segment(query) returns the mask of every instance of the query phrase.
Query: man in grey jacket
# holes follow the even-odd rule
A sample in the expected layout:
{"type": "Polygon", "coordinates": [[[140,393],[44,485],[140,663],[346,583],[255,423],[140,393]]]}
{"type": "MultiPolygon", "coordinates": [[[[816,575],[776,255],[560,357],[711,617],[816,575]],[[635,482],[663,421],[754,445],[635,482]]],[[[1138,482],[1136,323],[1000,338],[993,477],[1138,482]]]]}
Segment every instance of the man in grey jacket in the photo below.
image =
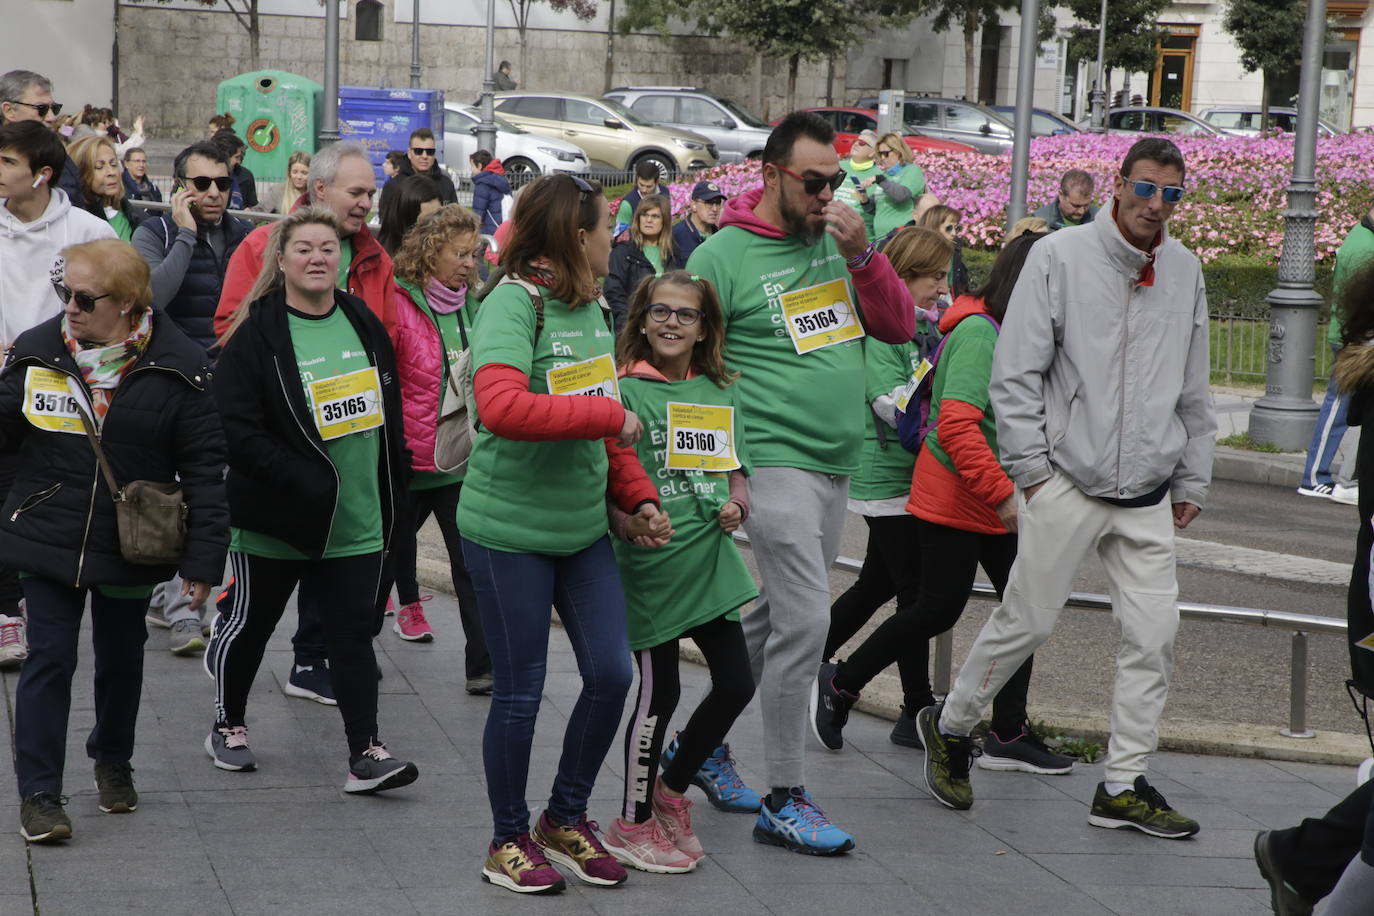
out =
{"type": "Polygon", "coordinates": [[[1137,829],[1154,836],[1180,839],[1197,833],[1199,824],[1172,809],[1144,777],[1166,698],[1178,620],[1174,535],[1200,513],[1210,480],[1216,426],[1209,390],[1207,307],[1200,263],[1164,228],[1183,192],[1185,165],[1179,149],[1166,138],[1148,138],[1131,147],[1116,178],[1111,216],[1056,232],[1033,247],[1015,288],[994,357],[990,391],[1001,461],[1017,486],[1020,549],[1000,604],[979,635],[944,706],[923,709],[917,718],[927,749],[925,776],[932,795],[950,808],[971,807],[969,732],[1005,680],[1051,634],[1082,560],[1093,550],[1103,560],[1121,632],[1105,776],[1094,797],[1089,820],[1094,826],[1137,829]]]}

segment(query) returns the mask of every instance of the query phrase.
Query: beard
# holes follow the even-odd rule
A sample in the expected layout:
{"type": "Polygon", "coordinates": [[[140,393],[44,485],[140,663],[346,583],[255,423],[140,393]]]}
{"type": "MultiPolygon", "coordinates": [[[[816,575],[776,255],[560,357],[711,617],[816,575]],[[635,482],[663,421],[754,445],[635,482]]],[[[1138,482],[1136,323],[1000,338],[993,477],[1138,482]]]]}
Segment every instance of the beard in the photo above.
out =
{"type": "Polygon", "coordinates": [[[779,211],[783,224],[782,228],[791,236],[796,237],[804,246],[809,247],[816,245],[824,234],[824,224],[818,228],[813,228],[808,221],[807,207],[796,204],[790,195],[785,192],[780,195],[779,211]]]}

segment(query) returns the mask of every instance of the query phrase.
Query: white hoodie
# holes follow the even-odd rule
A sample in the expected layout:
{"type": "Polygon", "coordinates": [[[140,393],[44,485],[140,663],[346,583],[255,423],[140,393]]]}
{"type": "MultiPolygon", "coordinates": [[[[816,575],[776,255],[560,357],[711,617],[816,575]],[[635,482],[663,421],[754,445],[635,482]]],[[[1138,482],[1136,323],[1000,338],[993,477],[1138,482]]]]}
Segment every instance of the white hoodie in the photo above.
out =
{"type": "Polygon", "coordinates": [[[65,192],[58,188],[52,188],[50,202],[42,215],[31,223],[23,223],[5,207],[6,200],[0,197],[0,344],[9,345],[24,331],[59,313],[64,307],[50,283],[53,278],[61,279],[61,251],[71,245],[102,238],[115,238],[116,234],[109,223],[83,210],[73,208],[65,192]]]}

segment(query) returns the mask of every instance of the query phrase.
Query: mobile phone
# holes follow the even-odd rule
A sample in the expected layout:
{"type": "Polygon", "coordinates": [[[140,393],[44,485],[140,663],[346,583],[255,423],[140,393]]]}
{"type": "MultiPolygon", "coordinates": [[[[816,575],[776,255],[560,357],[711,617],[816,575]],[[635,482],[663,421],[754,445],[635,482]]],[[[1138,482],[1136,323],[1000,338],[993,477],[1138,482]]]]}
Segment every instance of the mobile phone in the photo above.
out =
{"type": "Polygon", "coordinates": [[[857,187],[861,184],[857,176],[850,175],[849,178],[850,182],[857,187]]]}

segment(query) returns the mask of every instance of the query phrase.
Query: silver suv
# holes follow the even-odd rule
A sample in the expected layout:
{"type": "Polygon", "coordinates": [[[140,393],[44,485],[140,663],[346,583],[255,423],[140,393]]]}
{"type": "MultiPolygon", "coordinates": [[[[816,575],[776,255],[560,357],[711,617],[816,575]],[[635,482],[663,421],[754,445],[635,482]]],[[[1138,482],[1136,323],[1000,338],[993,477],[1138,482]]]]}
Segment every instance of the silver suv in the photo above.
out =
{"type": "Polygon", "coordinates": [[[604,94],[603,98],[618,101],[652,123],[705,136],[715,142],[721,162],[737,162],[761,156],[771,128],[735,101],[695,87],[618,87],[604,94]]]}
{"type": "MultiPolygon", "coordinates": [[[[981,104],[963,99],[910,95],[904,98],[903,120],[910,130],[925,136],[945,139],[967,144],[984,153],[996,154],[1011,151],[1014,130],[1011,122],[1003,116],[981,104]]],[[[859,108],[878,108],[878,96],[860,98],[855,104],[859,108]]]]}

